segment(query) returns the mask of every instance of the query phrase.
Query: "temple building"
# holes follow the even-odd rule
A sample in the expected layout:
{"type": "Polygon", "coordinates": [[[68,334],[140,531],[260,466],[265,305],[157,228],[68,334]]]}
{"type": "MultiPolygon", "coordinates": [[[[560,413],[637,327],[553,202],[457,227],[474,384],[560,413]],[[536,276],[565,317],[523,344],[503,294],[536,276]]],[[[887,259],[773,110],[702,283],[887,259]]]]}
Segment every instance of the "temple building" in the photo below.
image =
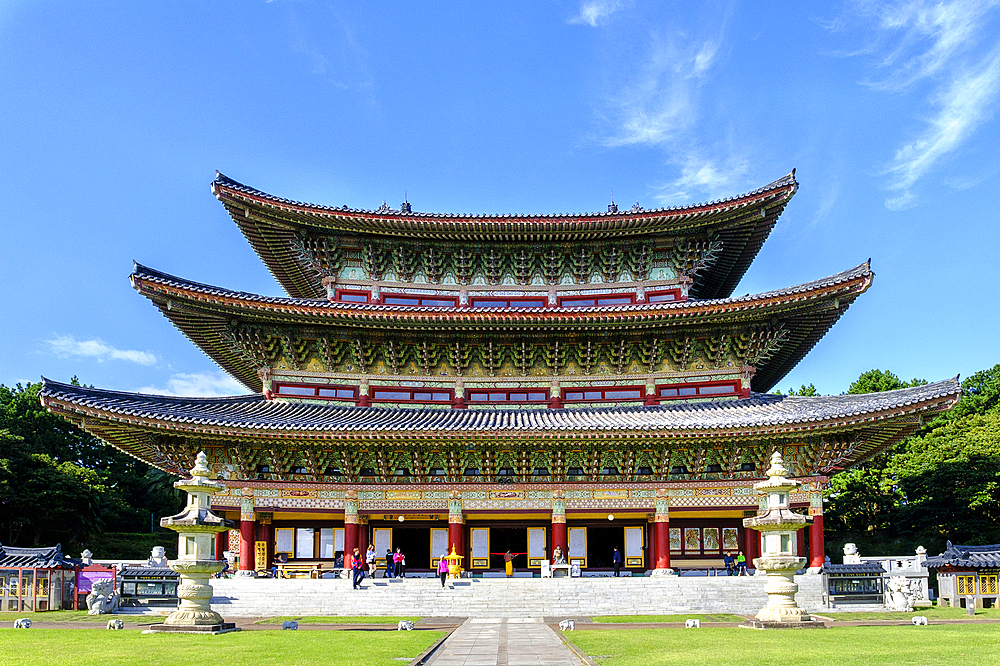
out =
{"type": "Polygon", "coordinates": [[[619,547],[630,572],[716,566],[726,553],[759,554],[757,532],[743,530],[742,518],[756,514],[760,499],[752,485],[764,477],[770,455],[777,449],[800,486],[790,505],[813,519],[799,546],[815,568],[823,564],[822,492],[830,475],[880,452],[959,400],[958,379],[880,394],[790,398],[766,393],[801,360],[874,280],[868,263],[794,287],[735,298],[732,294],[798,187],[793,173],[750,193],[707,204],[649,210],[640,207],[579,215],[454,215],[415,212],[408,202],[371,211],[299,203],[277,198],[218,174],[211,190],[289,296],[261,296],[198,283],[136,264],[131,285],[251,394],[219,398],[180,398],[116,392],[45,381],[41,398],[46,407],[120,449],[170,473],[183,474],[201,450],[228,489],[212,497],[212,510],[240,524],[216,548],[235,551],[242,570],[265,569],[277,554],[306,565],[329,563],[344,549],[403,549],[409,570],[429,570],[452,545],[473,572],[501,569],[508,548],[519,570],[537,571],[558,545],[584,572],[610,569],[613,549],[619,547]]]}

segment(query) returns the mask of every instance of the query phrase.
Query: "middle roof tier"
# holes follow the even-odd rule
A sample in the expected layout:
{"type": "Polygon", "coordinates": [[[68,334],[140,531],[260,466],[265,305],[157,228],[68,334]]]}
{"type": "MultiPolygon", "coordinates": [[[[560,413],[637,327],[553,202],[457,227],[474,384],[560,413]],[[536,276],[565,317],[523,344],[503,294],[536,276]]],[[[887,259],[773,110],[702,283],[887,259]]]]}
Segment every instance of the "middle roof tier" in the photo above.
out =
{"type": "Polygon", "coordinates": [[[459,307],[350,302],[254,295],[193,282],[136,264],[131,279],[134,288],[152,301],[181,331],[218,364],[252,391],[264,391],[267,374],[277,369],[364,382],[378,378],[400,380],[459,378],[504,381],[514,378],[611,381],[617,377],[684,378],[721,371],[742,373],[754,392],[767,392],[802,359],[861,293],[868,289],[874,276],[868,261],[842,273],[785,289],[733,298],[568,307],[459,307]]]}

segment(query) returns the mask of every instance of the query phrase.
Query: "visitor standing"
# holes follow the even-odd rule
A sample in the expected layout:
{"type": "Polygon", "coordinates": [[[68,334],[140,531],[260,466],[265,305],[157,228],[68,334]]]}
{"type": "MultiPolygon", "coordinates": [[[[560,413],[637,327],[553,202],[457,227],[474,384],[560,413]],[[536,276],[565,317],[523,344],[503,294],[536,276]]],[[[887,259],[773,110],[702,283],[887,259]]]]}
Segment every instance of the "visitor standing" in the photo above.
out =
{"type": "Polygon", "coordinates": [[[514,556],[508,548],[504,555],[505,569],[505,573],[507,578],[511,578],[513,574],[513,567],[512,563],[514,556]]]}
{"type": "Polygon", "coordinates": [[[373,544],[369,544],[366,554],[366,563],[368,567],[368,574],[370,578],[374,579],[375,577],[377,567],[376,562],[377,553],[373,544]]]}
{"type": "Polygon", "coordinates": [[[612,560],[614,572],[614,577],[619,577],[622,563],[622,555],[619,549],[616,546],[613,553],[612,560]]]}
{"type": "Polygon", "coordinates": [[[747,569],[746,558],[742,551],[739,551],[736,559],[737,575],[749,575],[747,569]]]}
{"type": "Polygon", "coordinates": [[[359,586],[364,576],[364,563],[358,548],[354,548],[351,558],[351,562],[353,574],[353,589],[358,589],[359,586]]]}
{"type": "Polygon", "coordinates": [[[444,553],[442,555],[437,566],[437,572],[440,578],[442,587],[445,587],[445,581],[449,571],[449,564],[444,553]]]}
{"type": "Polygon", "coordinates": [[[386,564],[386,578],[393,578],[395,573],[395,564],[393,556],[391,549],[387,549],[385,558],[386,564]]]}
{"type": "Polygon", "coordinates": [[[397,547],[393,557],[395,568],[395,576],[399,578],[405,578],[405,557],[401,550],[401,547],[397,547]]]}

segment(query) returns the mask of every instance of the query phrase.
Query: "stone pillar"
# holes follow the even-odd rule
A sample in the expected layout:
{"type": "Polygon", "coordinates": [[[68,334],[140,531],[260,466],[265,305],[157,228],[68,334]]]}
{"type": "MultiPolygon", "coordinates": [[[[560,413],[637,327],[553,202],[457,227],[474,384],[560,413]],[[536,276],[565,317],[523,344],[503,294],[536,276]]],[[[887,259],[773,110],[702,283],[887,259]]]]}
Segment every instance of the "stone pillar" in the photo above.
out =
{"type": "Polygon", "coordinates": [[[552,543],[548,555],[550,559],[557,545],[561,547],[568,560],[567,528],[566,523],[566,507],[564,495],[564,491],[558,489],[553,491],[551,523],[552,527],[552,543]]]}
{"type": "Polygon", "coordinates": [[[823,515],[820,513],[813,516],[813,524],[810,528],[810,551],[811,555],[810,562],[810,568],[818,570],[824,565],[825,559],[825,544],[823,520],[823,515]]]}
{"type": "Polygon", "coordinates": [[[358,547],[358,502],[356,490],[349,490],[345,492],[344,507],[345,511],[344,520],[345,526],[344,537],[345,565],[348,557],[353,553],[353,549],[358,547]]]}
{"type": "Polygon", "coordinates": [[[250,572],[254,571],[254,544],[256,537],[256,528],[255,515],[253,512],[247,513],[241,512],[240,533],[239,571],[243,571],[250,572]]]}
{"type": "Polygon", "coordinates": [[[464,556],[463,531],[464,518],[461,492],[457,490],[453,490],[449,492],[448,543],[449,550],[464,556]]]}
{"type": "Polygon", "coordinates": [[[655,550],[656,556],[655,569],[659,572],[670,572],[669,521],[669,501],[667,488],[659,488],[656,492],[654,521],[655,537],[655,550]]]}

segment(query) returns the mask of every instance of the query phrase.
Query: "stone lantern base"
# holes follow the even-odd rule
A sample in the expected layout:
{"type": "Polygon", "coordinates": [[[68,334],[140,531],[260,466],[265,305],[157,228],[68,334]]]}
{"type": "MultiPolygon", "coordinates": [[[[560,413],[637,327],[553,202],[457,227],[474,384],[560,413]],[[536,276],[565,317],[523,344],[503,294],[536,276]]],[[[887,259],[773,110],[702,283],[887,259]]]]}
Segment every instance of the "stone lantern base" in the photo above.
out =
{"type": "Polygon", "coordinates": [[[162,624],[152,625],[141,633],[147,634],[156,633],[176,633],[199,634],[220,634],[232,632],[241,631],[234,623],[228,622],[211,625],[172,625],[162,624]]]}

